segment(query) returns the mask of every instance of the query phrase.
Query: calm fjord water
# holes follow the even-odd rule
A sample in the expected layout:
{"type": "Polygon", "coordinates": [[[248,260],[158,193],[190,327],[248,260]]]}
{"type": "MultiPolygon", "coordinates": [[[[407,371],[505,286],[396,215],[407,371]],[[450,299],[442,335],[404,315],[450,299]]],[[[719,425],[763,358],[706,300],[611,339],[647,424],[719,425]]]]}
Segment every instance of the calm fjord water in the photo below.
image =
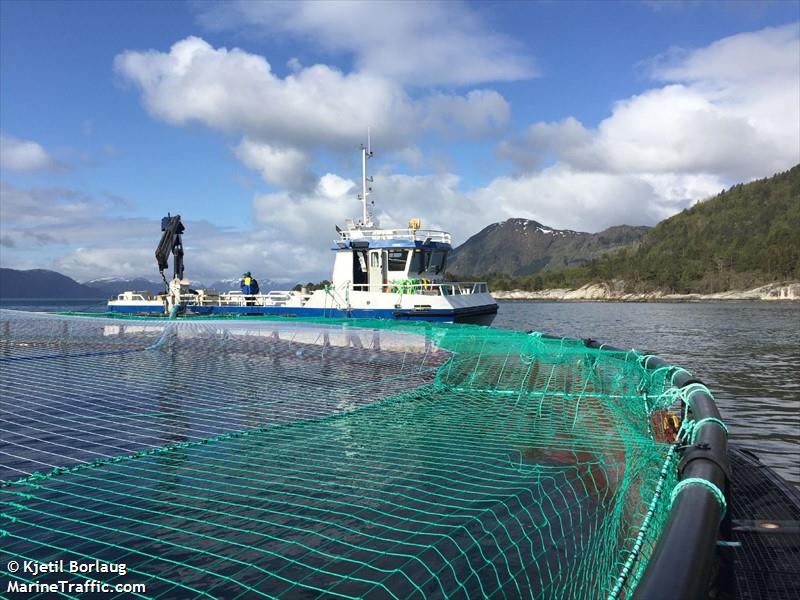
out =
{"type": "Polygon", "coordinates": [[[800,486],[800,303],[721,302],[717,303],[598,303],[503,302],[493,325],[501,328],[530,329],[567,337],[588,337],[622,348],[631,348],[658,355],[671,363],[688,369],[711,389],[734,443],[751,449],[767,464],[796,486],[800,486]]]}
{"type": "MultiPolygon", "coordinates": [[[[508,329],[533,330],[569,337],[591,338],[622,348],[632,348],[657,355],[689,370],[709,386],[729,427],[731,440],[756,452],[765,463],[775,468],[782,476],[795,485],[800,486],[800,322],[800,303],[725,302],[721,303],[600,303],[502,302],[494,326],[508,329]]],[[[1,301],[0,307],[24,310],[103,310],[104,302],[90,301],[1,301]]]]}

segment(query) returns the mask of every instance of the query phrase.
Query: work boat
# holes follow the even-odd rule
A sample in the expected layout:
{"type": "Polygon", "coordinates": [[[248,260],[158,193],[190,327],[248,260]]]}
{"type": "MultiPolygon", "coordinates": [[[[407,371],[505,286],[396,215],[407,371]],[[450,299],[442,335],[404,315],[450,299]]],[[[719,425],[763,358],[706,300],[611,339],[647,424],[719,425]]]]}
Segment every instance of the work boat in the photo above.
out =
{"type": "Polygon", "coordinates": [[[372,153],[368,147],[362,146],[362,190],[360,195],[362,214],[359,220],[347,220],[344,228],[336,227],[338,235],[332,246],[335,255],[331,284],[309,293],[304,290],[246,294],[239,291],[219,292],[215,290],[192,289],[188,280],[183,278],[183,254],[181,236],[185,229],[178,216],[169,216],[162,220],[163,235],[156,254],[163,278],[170,250],[175,258],[175,276],[166,285],[166,294],[152,295],[146,292],[124,292],[108,302],[108,309],[113,312],[221,315],[278,315],[282,316],[402,319],[490,324],[497,312],[497,305],[485,282],[449,282],[444,277],[448,254],[452,248],[450,234],[444,231],[424,229],[419,219],[410,219],[407,228],[381,228],[371,211],[374,202],[369,202],[372,178],[367,176],[366,164],[372,153]]]}

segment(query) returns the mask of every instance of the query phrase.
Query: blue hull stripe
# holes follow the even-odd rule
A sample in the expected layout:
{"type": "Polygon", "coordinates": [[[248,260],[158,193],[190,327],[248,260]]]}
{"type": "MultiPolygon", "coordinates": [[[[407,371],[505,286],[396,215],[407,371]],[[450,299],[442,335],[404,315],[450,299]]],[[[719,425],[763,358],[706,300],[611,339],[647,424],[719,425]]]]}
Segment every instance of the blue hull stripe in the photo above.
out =
{"type": "MultiPolygon", "coordinates": [[[[325,309],[298,307],[224,306],[187,306],[187,314],[208,315],[254,315],[298,317],[361,318],[371,318],[397,320],[418,320],[442,322],[465,321],[487,318],[497,313],[497,304],[489,304],[480,306],[451,309],[435,309],[422,311],[389,309],[354,309],[347,311],[330,308],[325,309]]],[[[128,305],[113,305],[108,307],[110,312],[133,313],[164,314],[162,309],[144,309],[140,306],[128,305]]]]}

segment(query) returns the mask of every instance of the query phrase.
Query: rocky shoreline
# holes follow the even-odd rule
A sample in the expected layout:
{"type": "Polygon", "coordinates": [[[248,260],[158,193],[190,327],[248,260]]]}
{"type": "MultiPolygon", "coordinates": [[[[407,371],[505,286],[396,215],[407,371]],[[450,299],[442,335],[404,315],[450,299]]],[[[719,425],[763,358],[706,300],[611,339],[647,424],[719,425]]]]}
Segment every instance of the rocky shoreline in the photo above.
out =
{"type": "Polygon", "coordinates": [[[610,283],[588,284],[577,289],[551,289],[535,291],[512,290],[508,291],[495,291],[491,294],[498,300],[584,301],[652,302],[694,302],[717,301],[800,301],[800,282],[770,284],[749,290],[737,290],[707,294],[671,294],[658,291],[643,293],[629,293],[624,291],[624,282],[614,282],[610,283]]]}

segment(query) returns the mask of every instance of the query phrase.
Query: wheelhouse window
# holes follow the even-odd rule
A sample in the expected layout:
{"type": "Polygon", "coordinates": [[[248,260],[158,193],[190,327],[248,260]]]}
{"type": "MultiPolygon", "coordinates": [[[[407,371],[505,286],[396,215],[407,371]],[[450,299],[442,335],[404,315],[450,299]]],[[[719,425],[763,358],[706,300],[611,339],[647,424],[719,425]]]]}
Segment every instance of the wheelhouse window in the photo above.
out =
{"type": "Polygon", "coordinates": [[[446,251],[433,251],[431,254],[430,260],[428,265],[428,269],[438,274],[443,272],[445,266],[446,260],[446,251]]]}
{"type": "Polygon", "coordinates": [[[353,251],[353,283],[357,285],[362,285],[367,283],[367,270],[366,251],[353,251]]]}
{"type": "Polygon", "coordinates": [[[410,274],[417,274],[423,272],[425,269],[425,255],[426,253],[419,249],[415,249],[412,256],[410,267],[410,274]]]}
{"type": "Polygon", "coordinates": [[[446,264],[447,250],[433,250],[435,251],[417,249],[413,252],[410,268],[410,273],[422,273],[427,271],[431,271],[438,274],[443,272],[446,264]]]}
{"type": "Polygon", "coordinates": [[[388,271],[405,271],[408,255],[409,254],[408,250],[404,250],[390,249],[388,252],[388,271]]]}

